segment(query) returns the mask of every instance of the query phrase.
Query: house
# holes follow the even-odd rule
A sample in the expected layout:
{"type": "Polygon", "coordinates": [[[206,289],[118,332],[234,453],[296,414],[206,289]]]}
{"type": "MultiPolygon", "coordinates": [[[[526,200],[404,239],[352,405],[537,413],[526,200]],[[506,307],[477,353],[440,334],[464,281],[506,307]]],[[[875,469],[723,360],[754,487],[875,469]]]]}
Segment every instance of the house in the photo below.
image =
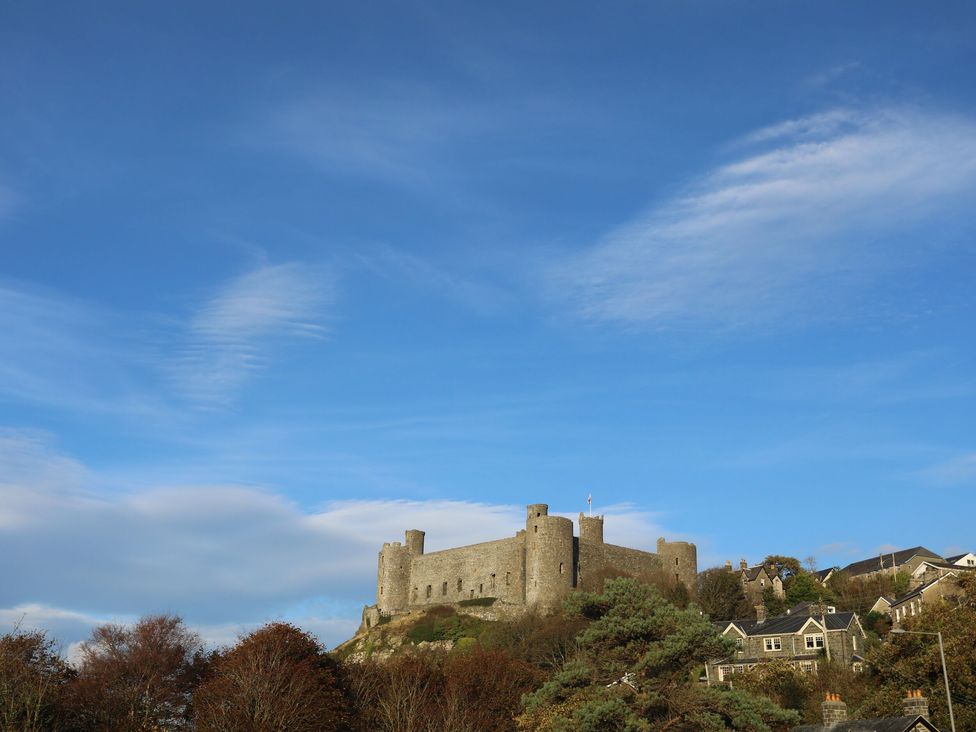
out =
{"type": "Polygon", "coordinates": [[[838,569],[837,567],[831,567],[826,569],[818,570],[812,573],[814,577],[821,585],[825,585],[838,569]]]}
{"type": "Polygon", "coordinates": [[[823,616],[791,612],[766,620],[761,611],[759,620],[717,621],[714,625],[721,634],[735,641],[736,649],[733,657],[713,661],[706,664],[706,680],[709,685],[716,683],[728,683],[730,676],[752,668],[761,663],[776,659],[785,659],[796,669],[810,673],[817,672],[821,659],[829,653],[832,660],[842,663],[857,671],[861,670],[863,660],[859,654],[864,648],[866,637],[857,615],[851,612],[831,613],[823,616]]]}
{"type": "Polygon", "coordinates": [[[911,573],[910,588],[915,589],[930,582],[935,579],[948,574],[956,574],[968,571],[976,571],[976,566],[959,565],[945,561],[925,560],[911,573]]]}
{"type": "Polygon", "coordinates": [[[920,613],[924,605],[956,595],[958,591],[953,579],[957,576],[953,571],[937,577],[897,598],[879,597],[870,611],[887,613],[896,625],[906,618],[920,613]]]}
{"type": "MultiPolygon", "coordinates": [[[[785,597],[785,593],[782,581],[777,574],[764,565],[749,567],[745,559],[741,559],[739,568],[739,572],[743,588],[750,603],[754,605],[762,603],[762,595],[767,588],[772,588],[776,597],[781,599],[785,597]]],[[[732,571],[731,562],[726,561],[726,569],[732,571]]]]}
{"type": "Polygon", "coordinates": [[[919,690],[910,691],[903,701],[903,716],[861,720],[848,720],[846,705],[837,694],[828,693],[822,705],[823,723],[795,727],[792,732],[940,732],[938,728],[929,721],[928,702],[919,690]]]}
{"type": "Polygon", "coordinates": [[[959,567],[976,569],[976,554],[970,552],[945,558],[945,562],[959,567]]]}
{"type": "Polygon", "coordinates": [[[877,557],[861,560],[850,564],[842,569],[849,577],[860,577],[864,578],[884,572],[893,573],[897,571],[903,571],[911,574],[924,560],[946,561],[943,557],[921,546],[882,554],[877,557]]]}

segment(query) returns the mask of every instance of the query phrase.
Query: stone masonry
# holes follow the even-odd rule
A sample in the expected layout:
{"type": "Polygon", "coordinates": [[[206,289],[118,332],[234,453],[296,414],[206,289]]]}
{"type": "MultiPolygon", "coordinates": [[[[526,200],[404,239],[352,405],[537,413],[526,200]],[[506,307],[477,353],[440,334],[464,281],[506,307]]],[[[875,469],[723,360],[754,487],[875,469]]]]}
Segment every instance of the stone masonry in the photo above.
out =
{"type": "Polygon", "coordinates": [[[424,531],[413,529],[405,531],[405,542],[386,542],[378,555],[377,604],[364,610],[364,621],[369,625],[380,617],[400,614],[428,606],[448,604],[479,598],[494,598],[497,609],[507,608],[509,616],[529,611],[552,613],[588,573],[608,572],[633,576],[660,572],[693,590],[697,574],[697,552],[693,543],[657,540],[656,554],[605,543],[603,537],[603,516],[579,516],[579,537],[574,537],[572,520],[549,515],[547,504],[527,505],[526,525],[514,537],[424,554],[424,531]]]}

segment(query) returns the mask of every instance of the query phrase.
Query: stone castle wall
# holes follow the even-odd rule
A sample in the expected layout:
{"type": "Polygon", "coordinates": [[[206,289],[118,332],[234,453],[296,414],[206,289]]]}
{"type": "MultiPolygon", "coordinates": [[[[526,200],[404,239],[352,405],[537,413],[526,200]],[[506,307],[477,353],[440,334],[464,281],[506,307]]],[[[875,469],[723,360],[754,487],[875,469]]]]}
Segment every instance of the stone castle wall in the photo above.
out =
{"type": "Polygon", "coordinates": [[[579,516],[580,538],[574,537],[572,520],[548,514],[547,504],[530,504],[527,508],[525,529],[518,531],[514,537],[424,554],[424,531],[407,530],[404,544],[395,541],[384,545],[378,559],[376,613],[389,615],[433,605],[448,604],[480,598],[495,598],[497,603],[547,613],[557,609],[568,594],[588,577],[608,572],[639,577],[663,573],[664,578],[683,582],[690,591],[694,589],[697,576],[697,560],[695,544],[657,540],[657,554],[603,542],[603,516],[579,516]]]}
{"type": "Polygon", "coordinates": [[[410,569],[409,605],[416,606],[444,604],[482,597],[493,597],[505,602],[522,603],[524,597],[525,557],[523,537],[516,537],[476,544],[412,557],[410,569]]]}

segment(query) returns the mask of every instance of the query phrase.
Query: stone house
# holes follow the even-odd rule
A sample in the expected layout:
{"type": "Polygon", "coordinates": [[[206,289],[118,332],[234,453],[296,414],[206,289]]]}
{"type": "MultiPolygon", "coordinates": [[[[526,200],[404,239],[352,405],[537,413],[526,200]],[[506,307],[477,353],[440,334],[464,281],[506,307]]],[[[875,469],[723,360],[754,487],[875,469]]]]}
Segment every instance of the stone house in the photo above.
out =
{"type": "MultiPolygon", "coordinates": [[[[772,588],[777,598],[785,597],[783,584],[779,576],[764,565],[749,567],[745,559],[741,559],[738,569],[744,592],[752,605],[761,604],[763,592],[768,588],[772,588]]],[[[726,561],[726,569],[732,571],[731,562],[726,561]]]]}
{"type": "Polygon", "coordinates": [[[727,683],[730,676],[752,668],[758,664],[776,659],[786,659],[795,669],[816,674],[820,662],[829,652],[831,660],[842,663],[857,671],[861,670],[863,661],[860,654],[865,647],[866,635],[855,612],[832,613],[822,616],[793,611],[766,620],[760,611],[760,620],[716,621],[714,625],[722,635],[735,640],[736,648],[734,656],[706,663],[706,679],[708,684],[727,683]]]}
{"type": "Polygon", "coordinates": [[[914,589],[919,587],[947,574],[953,574],[957,576],[963,572],[976,571],[976,566],[959,565],[945,561],[926,560],[920,564],[911,574],[910,589],[914,589]]]}
{"type": "Polygon", "coordinates": [[[879,612],[888,614],[897,627],[905,618],[913,616],[921,612],[924,605],[943,600],[956,595],[959,591],[954,581],[956,575],[953,571],[939,576],[897,598],[879,597],[871,609],[872,612],[879,612]]]}
{"type": "Polygon", "coordinates": [[[847,706],[837,694],[828,693],[822,705],[823,723],[794,727],[792,732],[941,732],[929,719],[928,702],[919,690],[909,692],[903,700],[903,716],[860,720],[848,720],[847,706]]]}

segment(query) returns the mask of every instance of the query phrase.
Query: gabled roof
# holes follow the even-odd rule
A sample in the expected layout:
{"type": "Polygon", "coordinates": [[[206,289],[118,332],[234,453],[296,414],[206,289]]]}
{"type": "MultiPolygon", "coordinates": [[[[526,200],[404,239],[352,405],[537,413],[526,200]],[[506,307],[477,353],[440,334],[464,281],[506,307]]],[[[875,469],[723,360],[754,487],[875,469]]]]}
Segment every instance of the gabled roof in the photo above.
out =
{"type": "Polygon", "coordinates": [[[894,566],[900,566],[916,556],[923,556],[942,561],[941,556],[921,546],[882,554],[878,557],[874,557],[849,564],[842,570],[853,576],[885,569],[892,569],[892,557],[894,557],[894,566]]]}
{"type": "Polygon", "coordinates": [[[831,726],[827,726],[819,724],[794,727],[792,732],[912,732],[920,725],[925,729],[934,732],[939,732],[938,728],[922,716],[905,716],[889,718],[864,720],[851,720],[837,723],[831,726]]]}
{"type": "MultiPolygon", "coordinates": [[[[755,620],[736,620],[722,623],[722,632],[728,629],[728,625],[733,625],[744,635],[753,637],[769,635],[776,635],[800,633],[808,622],[814,624],[817,630],[822,631],[823,626],[819,617],[800,614],[776,616],[761,623],[755,620]]],[[[854,622],[855,616],[854,612],[832,613],[825,616],[827,630],[845,630],[854,622]]]]}
{"type": "Polygon", "coordinates": [[[976,556],[973,552],[966,552],[961,554],[960,554],[949,557],[945,557],[945,562],[955,565],[955,563],[969,556],[976,556]]]}
{"type": "Polygon", "coordinates": [[[891,601],[891,605],[894,606],[902,603],[917,596],[922,594],[934,585],[950,577],[956,577],[954,573],[950,572],[925,583],[903,595],[891,601]]]}
{"type": "Polygon", "coordinates": [[[826,581],[830,574],[831,574],[839,568],[836,567],[832,567],[824,569],[815,571],[813,575],[818,581],[822,583],[826,581]]]}
{"type": "Polygon", "coordinates": [[[757,565],[759,566],[750,567],[740,570],[740,571],[748,581],[755,581],[760,573],[765,571],[765,565],[757,565]]]}
{"type": "Polygon", "coordinates": [[[951,569],[953,570],[964,569],[964,567],[960,567],[947,561],[935,560],[925,560],[915,569],[916,574],[922,567],[927,566],[942,569],[951,569]]]}

